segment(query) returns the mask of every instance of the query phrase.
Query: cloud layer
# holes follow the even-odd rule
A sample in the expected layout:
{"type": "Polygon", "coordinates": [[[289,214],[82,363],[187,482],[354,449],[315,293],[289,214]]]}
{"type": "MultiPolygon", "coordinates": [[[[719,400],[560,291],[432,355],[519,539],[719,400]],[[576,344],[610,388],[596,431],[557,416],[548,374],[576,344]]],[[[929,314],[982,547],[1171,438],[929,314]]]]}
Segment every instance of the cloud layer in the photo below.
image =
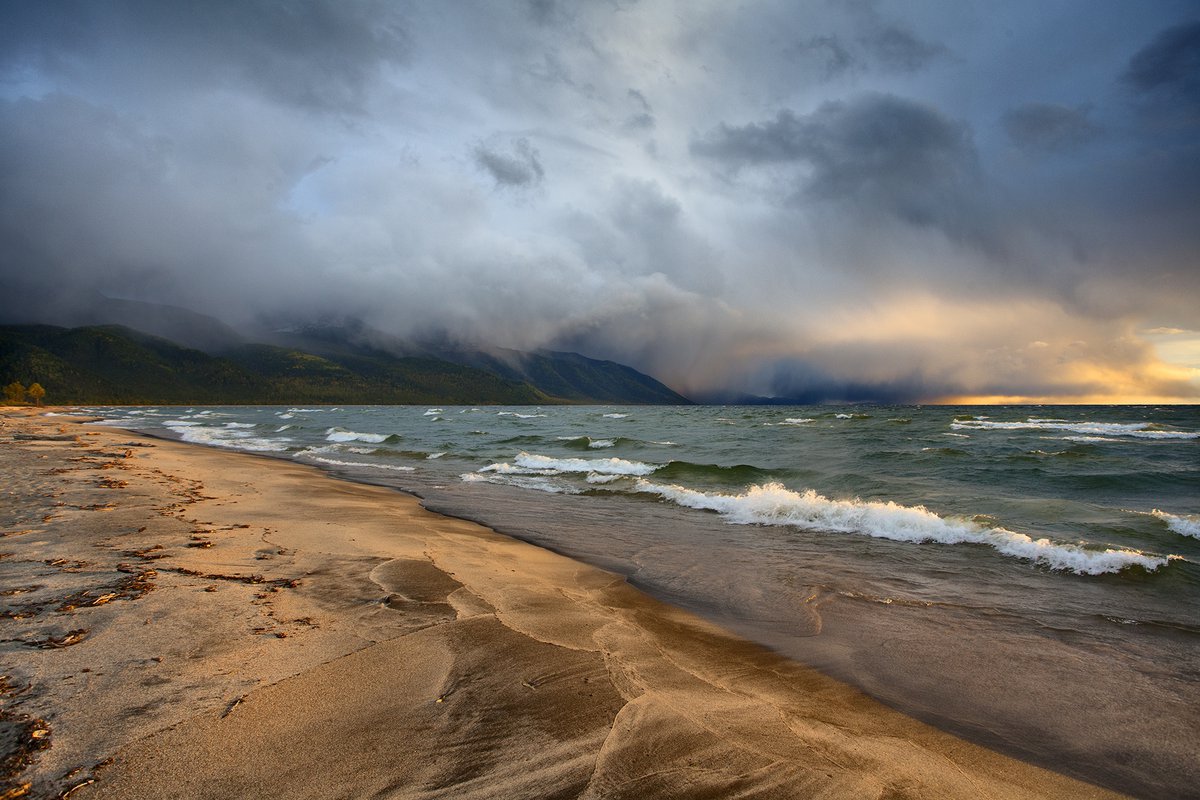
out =
{"type": "Polygon", "coordinates": [[[37,311],[18,298],[77,290],[182,305],[236,324],[354,318],[401,337],[437,335],[524,348],[546,346],[629,362],[697,396],[911,401],[973,396],[1051,399],[1196,398],[1200,384],[1186,347],[1154,330],[1200,331],[1200,68],[1200,23],[1186,2],[1123,9],[1083,3],[931,6],[885,3],[697,2],[400,4],[385,2],[219,2],[185,5],[128,0],[106,3],[6,4],[0,15],[0,252],[0,315],[15,318],[37,311]]]}

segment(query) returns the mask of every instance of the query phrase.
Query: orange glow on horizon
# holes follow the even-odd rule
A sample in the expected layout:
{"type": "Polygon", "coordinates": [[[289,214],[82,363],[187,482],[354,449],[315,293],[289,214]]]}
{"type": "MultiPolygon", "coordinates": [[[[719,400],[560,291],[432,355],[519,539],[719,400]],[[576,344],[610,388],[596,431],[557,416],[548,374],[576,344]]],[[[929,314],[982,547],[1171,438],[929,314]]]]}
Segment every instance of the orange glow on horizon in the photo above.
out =
{"type": "Polygon", "coordinates": [[[1051,396],[996,395],[963,395],[945,397],[926,403],[930,405],[1014,405],[1162,405],[1193,405],[1200,404],[1200,398],[1193,397],[1189,398],[1177,397],[1113,395],[1051,396]]]}

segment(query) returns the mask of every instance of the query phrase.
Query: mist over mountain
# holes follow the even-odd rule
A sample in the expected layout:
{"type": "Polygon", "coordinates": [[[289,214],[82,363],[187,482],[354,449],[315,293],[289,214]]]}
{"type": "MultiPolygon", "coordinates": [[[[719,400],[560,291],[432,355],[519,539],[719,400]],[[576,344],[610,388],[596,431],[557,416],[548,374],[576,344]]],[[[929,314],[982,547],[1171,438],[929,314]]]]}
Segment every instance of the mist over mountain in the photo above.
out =
{"type": "Polygon", "coordinates": [[[61,303],[54,321],[66,323],[67,327],[44,324],[0,325],[0,381],[41,382],[55,403],[489,403],[522,404],[557,403],[686,404],[692,402],[651,377],[626,366],[569,353],[531,353],[493,348],[476,350],[440,342],[411,343],[391,337],[352,319],[341,324],[309,323],[240,333],[214,317],[156,304],[93,297],[76,313],[61,303]]]}

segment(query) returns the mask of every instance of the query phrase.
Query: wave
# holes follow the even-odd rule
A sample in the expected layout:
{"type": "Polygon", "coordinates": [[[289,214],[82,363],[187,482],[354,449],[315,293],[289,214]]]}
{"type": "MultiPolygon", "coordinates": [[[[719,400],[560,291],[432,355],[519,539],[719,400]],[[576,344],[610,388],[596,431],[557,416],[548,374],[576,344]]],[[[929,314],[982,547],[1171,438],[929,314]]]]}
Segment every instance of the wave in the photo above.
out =
{"type": "Polygon", "coordinates": [[[1055,543],[1046,538],[1038,539],[1002,528],[988,528],[970,520],[941,517],[921,506],[904,506],[890,501],[830,500],[811,490],[796,492],[776,483],[750,487],[746,492],[736,495],[702,492],[675,485],[664,485],[638,479],[634,491],[656,495],[681,506],[716,512],[733,524],[785,525],[813,531],[861,534],[907,543],[980,544],[989,546],[1004,555],[1041,564],[1051,569],[1093,575],[1116,572],[1136,566],[1151,572],[1169,564],[1169,558],[1148,555],[1135,550],[1109,548],[1099,551],[1072,544],[1055,543]]]}
{"type": "Polygon", "coordinates": [[[553,482],[546,478],[516,475],[482,474],[478,473],[465,473],[460,476],[461,480],[468,483],[477,482],[516,486],[525,489],[530,489],[555,494],[579,494],[580,490],[559,483],[553,482]]]}
{"type": "Polygon", "coordinates": [[[548,415],[542,413],[528,414],[523,414],[518,412],[506,411],[497,412],[497,416],[512,416],[521,419],[527,419],[545,417],[548,415]]]}
{"type": "Polygon", "coordinates": [[[806,424],[816,421],[812,418],[785,418],[784,420],[774,424],[781,425],[793,426],[806,424]]]}
{"type": "Polygon", "coordinates": [[[1099,422],[1072,422],[1050,419],[1030,418],[1023,422],[996,422],[985,420],[960,420],[951,423],[951,428],[959,430],[1049,430],[1062,431],[1096,437],[1111,437],[1111,436],[1169,440],[1200,439],[1200,432],[1190,431],[1166,430],[1147,422],[1125,423],[1099,422]]]}
{"type": "Polygon", "coordinates": [[[364,433],[346,430],[338,427],[332,427],[326,430],[325,441],[336,442],[344,442],[359,441],[369,443],[382,443],[399,441],[400,437],[394,434],[386,434],[364,433]]]}
{"type": "Polygon", "coordinates": [[[559,458],[521,452],[514,459],[512,464],[506,463],[489,465],[479,471],[512,474],[540,474],[587,473],[642,476],[650,474],[660,468],[659,466],[616,458],[599,459],[559,458]]]}
{"type": "Polygon", "coordinates": [[[614,447],[619,443],[627,443],[634,440],[631,440],[620,437],[609,439],[594,439],[585,435],[580,436],[562,436],[556,437],[556,440],[563,443],[563,446],[573,449],[601,449],[614,447]]]}
{"type": "Polygon", "coordinates": [[[424,412],[423,416],[435,416],[444,413],[444,410],[440,408],[431,408],[424,412]]]}
{"type": "Polygon", "coordinates": [[[620,419],[628,417],[629,415],[625,413],[607,413],[602,415],[605,418],[616,419],[620,419]]]}
{"type": "Polygon", "coordinates": [[[253,436],[243,428],[216,427],[206,427],[198,422],[187,420],[174,420],[164,423],[164,427],[174,432],[184,441],[192,443],[258,452],[282,452],[287,451],[292,440],[284,437],[270,439],[253,436]]]}
{"type": "Polygon", "coordinates": [[[322,463],[332,465],[385,470],[389,471],[408,472],[412,472],[416,469],[410,466],[387,464],[372,462],[356,462],[339,460],[316,455],[310,451],[302,454],[312,460],[322,463]]]}
{"type": "Polygon", "coordinates": [[[773,471],[752,465],[742,464],[726,466],[711,464],[704,464],[678,460],[671,461],[654,473],[657,478],[688,481],[695,480],[717,480],[721,482],[747,484],[772,477],[773,471]]]}
{"type": "MultiPolygon", "coordinates": [[[[133,418],[105,418],[103,419],[93,420],[83,423],[89,425],[99,425],[115,427],[136,426],[143,424],[144,420],[133,418]]],[[[66,416],[65,414],[60,416],[66,416]]]]}
{"type": "Polygon", "coordinates": [[[1180,535],[1196,538],[1200,538],[1200,515],[1181,515],[1165,512],[1155,508],[1150,514],[1164,522],[1171,531],[1180,535]]]}

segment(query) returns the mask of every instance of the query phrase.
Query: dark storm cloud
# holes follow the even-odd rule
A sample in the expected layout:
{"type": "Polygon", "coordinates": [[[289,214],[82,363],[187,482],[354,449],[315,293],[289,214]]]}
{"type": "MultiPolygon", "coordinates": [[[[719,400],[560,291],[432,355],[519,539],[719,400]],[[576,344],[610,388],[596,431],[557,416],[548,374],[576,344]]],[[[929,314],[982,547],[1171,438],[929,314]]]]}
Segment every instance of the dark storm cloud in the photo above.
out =
{"type": "Polygon", "coordinates": [[[737,168],[750,165],[803,165],[796,178],[802,200],[852,204],[856,209],[891,215],[913,225],[938,227],[957,237],[979,237],[981,221],[974,217],[982,179],[969,129],[929,106],[891,95],[869,94],[850,100],[825,103],[809,115],[799,115],[785,109],[766,122],[735,126],[724,123],[691,144],[692,153],[737,168]]]}
{"type": "Polygon", "coordinates": [[[505,151],[480,144],[474,150],[475,163],[490,175],[500,187],[524,187],[538,184],[544,179],[544,169],[539,158],[539,153],[525,137],[510,141],[505,151]]]}
{"type": "Polygon", "coordinates": [[[68,0],[54,3],[7,3],[0,50],[7,68],[41,69],[53,74],[67,74],[85,83],[92,79],[139,90],[206,84],[235,89],[250,85],[282,102],[325,110],[360,111],[367,87],[382,66],[406,64],[411,52],[411,42],[394,4],[383,2],[344,3],[333,0],[299,3],[278,3],[267,0],[208,0],[196,3],[175,3],[152,0],[118,0],[101,3],[68,0]]]}
{"type": "Polygon", "coordinates": [[[942,45],[923,40],[910,31],[897,25],[885,25],[861,40],[875,62],[885,69],[906,72],[916,72],[925,68],[938,59],[949,55],[947,48],[942,45]]]}
{"type": "Polygon", "coordinates": [[[836,35],[828,34],[813,36],[794,43],[785,50],[785,54],[790,58],[816,63],[824,79],[831,79],[849,71],[858,65],[858,61],[836,35]]]}
{"type": "Polygon", "coordinates": [[[1060,152],[1073,150],[1095,139],[1100,133],[1100,128],[1089,119],[1090,107],[1086,106],[1071,107],[1053,104],[1031,103],[1007,111],[1002,118],[1002,123],[1009,137],[1016,146],[1026,151],[1060,152]]]}
{"type": "Polygon", "coordinates": [[[1172,26],[1163,31],[1152,41],[1133,56],[1123,77],[1126,82],[1141,92],[1193,103],[1200,103],[1200,20],[1172,26]]]}

